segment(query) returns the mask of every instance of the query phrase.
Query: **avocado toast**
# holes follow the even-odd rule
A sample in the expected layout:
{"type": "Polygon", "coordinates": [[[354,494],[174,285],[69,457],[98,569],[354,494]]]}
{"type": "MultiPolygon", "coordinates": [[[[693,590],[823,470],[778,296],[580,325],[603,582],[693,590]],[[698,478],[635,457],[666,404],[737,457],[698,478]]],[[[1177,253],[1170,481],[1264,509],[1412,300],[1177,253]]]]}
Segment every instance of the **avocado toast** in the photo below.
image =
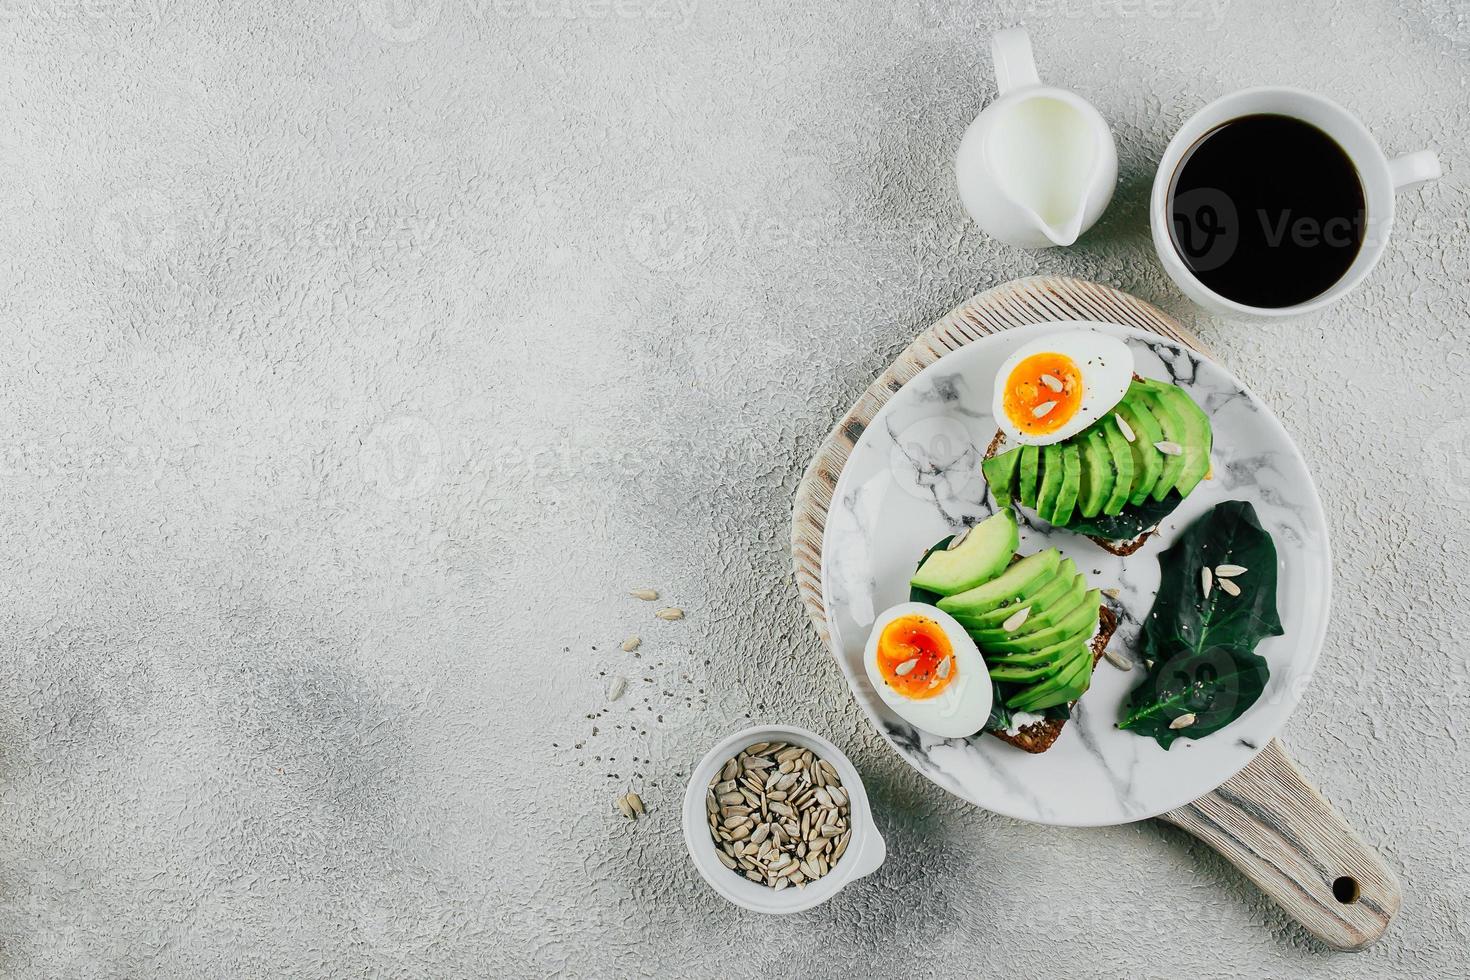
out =
{"type": "Polygon", "coordinates": [[[1139,550],[1158,525],[1201,481],[1210,477],[1212,433],[1208,417],[1182,388],[1135,375],[1124,396],[1112,410],[1079,433],[1051,445],[1008,448],[1005,430],[999,429],[986,450],[981,470],[999,506],[1020,505],[1051,525],[1084,534],[1113,555],[1127,556],[1139,550]]]}
{"type": "Polygon", "coordinates": [[[956,537],[944,539],[926,552],[910,582],[912,600],[931,603],[954,618],[975,643],[985,661],[994,691],[993,709],[983,729],[1027,752],[1043,752],[1056,740],[1070,714],[1071,705],[1089,688],[1094,668],[1116,626],[1116,618],[1102,606],[1101,591],[1090,588],[1075,564],[1052,547],[1027,556],[1017,556],[1018,528],[1013,509],[1006,507],[956,537]]]}

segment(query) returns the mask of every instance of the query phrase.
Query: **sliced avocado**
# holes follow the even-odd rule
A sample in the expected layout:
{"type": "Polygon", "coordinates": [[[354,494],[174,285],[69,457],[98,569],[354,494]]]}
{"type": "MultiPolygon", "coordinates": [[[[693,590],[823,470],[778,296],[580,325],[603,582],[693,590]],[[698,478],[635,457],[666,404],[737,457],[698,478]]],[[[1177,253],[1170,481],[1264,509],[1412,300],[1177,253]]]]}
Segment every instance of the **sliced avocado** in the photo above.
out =
{"type": "Polygon", "coordinates": [[[1159,401],[1170,404],[1184,428],[1178,442],[1184,450],[1183,461],[1175,486],[1182,497],[1187,496],[1209,472],[1211,466],[1212,430],[1209,418],[1189,394],[1177,386],[1160,381],[1148,380],[1143,383],[1153,392],[1159,401]]]}
{"type": "Polygon", "coordinates": [[[1062,479],[1054,505],[1050,514],[1044,516],[1053,526],[1062,527],[1070,522],[1079,493],[1081,475],[1080,450],[1073,439],[1061,443],[1061,457],[1062,479]]]}
{"type": "Polygon", "coordinates": [[[1065,660],[1063,654],[1072,651],[1076,646],[1078,641],[1074,638],[1069,638],[1058,643],[1034,651],[996,656],[987,659],[988,664],[1004,666],[1011,665],[1028,666],[1050,662],[1059,662],[1065,660]]]}
{"type": "Polygon", "coordinates": [[[937,604],[939,608],[956,616],[975,616],[999,607],[1003,604],[1032,593],[1046,583],[1055,572],[1061,561],[1059,552],[1053,548],[1026,557],[1016,562],[992,580],[965,592],[943,598],[937,604]]]}
{"type": "Polygon", "coordinates": [[[931,553],[911,579],[910,586],[947,596],[966,591],[994,578],[1006,568],[1014,554],[1019,542],[1017,525],[1013,512],[1005,508],[971,528],[962,542],[952,550],[940,550],[931,553]]]}
{"type": "Polygon", "coordinates": [[[1116,479],[1112,458],[1101,430],[1095,424],[1081,435],[1079,445],[1081,471],[1077,507],[1080,514],[1086,519],[1097,516],[1110,496],[1116,479]]]}
{"type": "Polygon", "coordinates": [[[968,630],[980,630],[997,628],[1024,605],[1029,605],[1035,608],[1047,608],[1073,587],[1077,572],[1074,561],[1070,558],[1062,561],[1051,578],[1039,586],[1036,592],[977,616],[956,615],[955,619],[968,630]]]}
{"type": "Polygon", "coordinates": [[[975,640],[984,652],[994,654],[1018,653],[1049,646],[1069,637],[1090,635],[1096,628],[1101,602],[1101,591],[1095,589],[1087,592],[1080,603],[1053,625],[1038,631],[1012,638],[989,641],[975,640]]]}
{"type": "Polygon", "coordinates": [[[1053,675],[1059,670],[1070,665],[1070,660],[1064,659],[1038,663],[1033,665],[992,665],[989,669],[989,675],[993,681],[1005,683],[1027,683],[1042,680],[1053,675]]]}
{"type": "Polygon", "coordinates": [[[1040,471],[1040,450],[1038,446],[1028,445],[1020,450],[1019,478],[1018,493],[1022,504],[1033,509],[1036,505],[1040,471]]]}
{"type": "Polygon", "coordinates": [[[1129,394],[1115,407],[1114,412],[1126,422],[1134,437],[1129,443],[1134,460],[1134,483],[1129,502],[1136,505],[1147,499],[1157,483],[1163,468],[1163,456],[1154,445],[1164,437],[1154,417],[1135,400],[1134,389],[1130,388],[1129,394]]]}
{"type": "Polygon", "coordinates": [[[1052,676],[1038,682],[1007,698],[1007,705],[1018,710],[1034,711],[1074,701],[1087,690],[1094,664],[1090,649],[1085,645],[1079,645],[1070,660],[1052,676]]]}
{"type": "Polygon", "coordinates": [[[1110,456],[1115,478],[1101,512],[1107,515],[1118,515],[1129,501],[1134,481],[1134,466],[1133,455],[1128,443],[1117,426],[1115,418],[1108,417],[1097,425],[1103,437],[1110,456]]]}
{"type": "Polygon", "coordinates": [[[1054,507],[1062,486],[1063,474],[1062,458],[1063,452],[1060,444],[1051,444],[1041,448],[1040,483],[1034,510],[1045,521],[1054,507]]]}
{"type": "Polygon", "coordinates": [[[1023,600],[1014,605],[1013,612],[1028,606],[1031,611],[1024,622],[1016,630],[1008,631],[1001,627],[982,629],[966,628],[970,635],[982,647],[989,648],[996,643],[1017,638],[1055,626],[1078,606],[1083,600],[1087,590],[1085,576],[1074,575],[1066,590],[1045,606],[1038,601],[1023,600]]]}
{"type": "Polygon", "coordinates": [[[1134,389],[1140,396],[1140,403],[1157,421],[1164,439],[1180,447],[1179,454],[1163,453],[1163,466],[1158,480],[1152,490],[1151,495],[1155,501],[1161,501],[1176,486],[1185,462],[1183,454],[1184,441],[1187,437],[1184,422],[1169,400],[1162,399],[1152,387],[1135,383],[1134,389]]]}
{"type": "Polygon", "coordinates": [[[999,508],[1005,508],[1010,506],[1013,494],[1013,488],[1018,472],[1021,454],[1021,450],[1016,449],[992,457],[983,461],[982,471],[999,508]]]}

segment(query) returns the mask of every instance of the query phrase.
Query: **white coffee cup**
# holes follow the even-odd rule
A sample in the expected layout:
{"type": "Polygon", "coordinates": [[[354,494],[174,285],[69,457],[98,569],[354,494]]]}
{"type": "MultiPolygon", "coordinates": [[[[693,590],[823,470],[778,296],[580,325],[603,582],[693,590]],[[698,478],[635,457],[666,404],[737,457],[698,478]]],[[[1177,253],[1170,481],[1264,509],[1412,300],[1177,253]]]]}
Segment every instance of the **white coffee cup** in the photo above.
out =
{"type": "Polygon", "coordinates": [[[1432,149],[1388,158],[1366,127],[1350,112],[1327,98],[1291,87],[1258,87],[1231,93],[1207,105],[1188,120],[1167,146],[1151,190],[1150,219],[1154,244],[1165,270],[1187,296],[1211,311],[1224,315],[1267,317],[1293,316],[1318,310],[1339,299],[1365,279],[1384,252],[1393,223],[1396,193],[1442,176],[1438,160],[1432,149]],[[1356,258],[1339,280],[1323,292],[1303,302],[1285,307],[1257,307],[1233,301],[1208,288],[1192,273],[1178,252],[1170,232],[1170,189],[1180,162],[1201,137],[1230,120],[1258,114],[1274,114],[1300,119],[1327,133],[1347,154],[1361,179],[1365,202],[1364,238],[1356,258]]]}

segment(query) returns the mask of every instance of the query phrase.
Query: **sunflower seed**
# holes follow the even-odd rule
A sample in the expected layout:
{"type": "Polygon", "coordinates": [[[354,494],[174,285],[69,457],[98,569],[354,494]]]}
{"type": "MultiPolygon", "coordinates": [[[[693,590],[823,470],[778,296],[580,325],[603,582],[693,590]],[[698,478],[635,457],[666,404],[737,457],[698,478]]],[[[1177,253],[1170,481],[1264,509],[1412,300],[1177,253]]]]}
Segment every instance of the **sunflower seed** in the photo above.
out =
{"type": "Polygon", "coordinates": [[[720,804],[728,806],[742,803],[746,799],[740,792],[723,793],[718,799],[720,804]]]}
{"type": "Polygon", "coordinates": [[[723,766],[720,775],[721,780],[728,781],[735,779],[739,772],[739,765],[738,760],[732,758],[723,766]]]}
{"type": "Polygon", "coordinates": [[[1186,728],[1192,726],[1196,720],[1196,715],[1193,713],[1186,713],[1176,718],[1170,723],[1169,728],[1175,730],[1186,728]]]}
{"type": "Polygon", "coordinates": [[[1157,450],[1165,455],[1174,456],[1180,456],[1184,453],[1182,447],[1176,442],[1165,440],[1155,442],[1154,446],[1157,450]]]}
{"type": "Polygon", "coordinates": [[[841,858],[847,848],[850,838],[850,834],[845,834],[838,838],[833,850],[833,857],[832,859],[834,863],[841,858]]]}
{"type": "Polygon", "coordinates": [[[840,808],[848,805],[849,799],[845,790],[838,786],[833,786],[828,789],[829,795],[837,806],[840,808]]]}
{"type": "Polygon", "coordinates": [[[1043,373],[1039,378],[1051,391],[1059,393],[1063,390],[1063,384],[1061,380],[1048,373],[1043,373]]]}
{"type": "Polygon", "coordinates": [[[771,831],[771,825],[767,823],[763,823],[750,835],[750,841],[755,844],[759,845],[766,841],[771,831]]]}
{"type": "Polygon", "coordinates": [[[952,551],[961,546],[972,530],[972,526],[966,526],[953,536],[946,547],[946,551],[952,551]]]}
{"type": "Polygon", "coordinates": [[[630,803],[625,796],[619,796],[615,802],[617,808],[625,818],[631,820],[635,819],[635,815],[630,803]]]}
{"type": "Polygon", "coordinates": [[[718,804],[715,798],[707,795],[706,802],[707,811],[712,815],[718,811],[718,804]]]}
{"type": "Polygon", "coordinates": [[[1104,657],[1116,668],[1122,671],[1131,671],[1132,667],[1132,663],[1120,654],[1109,648],[1105,648],[1104,653],[1104,657]]]}
{"type": "Polygon", "coordinates": [[[618,701],[625,691],[627,682],[625,678],[620,676],[614,678],[607,693],[607,697],[609,701],[618,701]]]}
{"type": "Polygon", "coordinates": [[[775,757],[778,762],[783,764],[790,760],[794,760],[800,757],[802,750],[798,747],[792,746],[784,749],[777,753],[775,757]]]}
{"type": "Polygon", "coordinates": [[[1211,592],[1213,584],[1213,579],[1211,571],[1208,567],[1201,568],[1201,584],[1204,597],[1208,598],[1211,592]]]}
{"type": "Polygon", "coordinates": [[[952,657],[945,657],[940,663],[936,671],[937,677],[942,680],[948,678],[951,670],[952,662],[952,657]]]}
{"type": "Polygon", "coordinates": [[[655,614],[657,618],[667,621],[676,621],[685,618],[682,609],[675,607],[670,607],[658,610],[655,614]]]}
{"type": "Polygon", "coordinates": [[[635,635],[624,640],[621,646],[622,652],[632,652],[638,649],[641,644],[641,639],[635,635]]]}
{"type": "Polygon", "coordinates": [[[824,837],[834,837],[838,835],[842,832],[842,828],[834,824],[826,824],[817,829],[819,834],[824,837]]]}
{"type": "Polygon", "coordinates": [[[1055,401],[1046,401],[1036,406],[1032,409],[1032,413],[1035,418],[1041,418],[1047,415],[1059,404],[1055,401]]]}
{"type": "Polygon", "coordinates": [[[799,862],[799,867],[801,871],[807,878],[814,879],[820,876],[815,866],[807,858],[799,862]]]}
{"type": "Polygon", "coordinates": [[[1129,443],[1133,443],[1136,439],[1134,431],[1125,419],[1120,415],[1115,414],[1113,416],[1117,423],[1120,432],[1129,443]]]}
{"type": "Polygon", "coordinates": [[[790,882],[784,878],[778,878],[774,884],[774,890],[779,891],[789,886],[790,882]]]}
{"type": "Polygon", "coordinates": [[[725,780],[715,785],[714,789],[717,794],[723,794],[736,791],[738,784],[733,780],[725,780]]]}
{"type": "Polygon", "coordinates": [[[1002,624],[1002,628],[1008,632],[1013,632],[1021,627],[1029,617],[1031,607],[1027,606],[1008,617],[1002,624]]]}
{"type": "Polygon", "coordinates": [[[649,588],[641,588],[630,591],[629,595],[634,598],[646,601],[653,601],[659,599],[659,594],[656,590],[649,588]]]}
{"type": "Polygon", "coordinates": [[[1239,565],[1231,564],[1221,564],[1215,567],[1215,575],[1220,579],[1236,577],[1245,574],[1248,570],[1247,568],[1239,565]]]}
{"type": "Polygon", "coordinates": [[[1241,588],[1229,579],[1221,579],[1218,584],[1220,589],[1232,596],[1239,596],[1241,593],[1241,588]]]}
{"type": "Polygon", "coordinates": [[[728,832],[732,841],[736,841],[743,840],[749,836],[751,829],[750,824],[747,823],[728,832]]]}
{"type": "Polygon", "coordinates": [[[1110,587],[1102,590],[1103,595],[1116,599],[1120,597],[1121,593],[1119,589],[1110,587]]]}
{"type": "Polygon", "coordinates": [[[746,757],[742,762],[742,767],[747,771],[764,770],[772,767],[776,764],[770,759],[758,756],[746,757]]]}
{"type": "Polygon", "coordinates": [[[897,676],[906,676],[917,666],[918,662],[917,658],[912,658],[901,663],[893,670],[897,676]]]}
{"type": "Polygon", "coordinates": [[[640,796],[635,792],[629,792],[626,796],[628,803],[636,814],[641,815],[645,814],[645,808],[640,796]]]}
{"type": "Polygon", "coordinates": [[[815,792],[816,799],[825,807],[830,808],[835,805],[828,791],[824,788],[818,788],[815,792]]]}
{"type": "Polygon", "coordinates": [[[737,860],[721,850],[716,850],[717,857],[724,866],[731,870],[735,870],[737,866],[737,860]]]}

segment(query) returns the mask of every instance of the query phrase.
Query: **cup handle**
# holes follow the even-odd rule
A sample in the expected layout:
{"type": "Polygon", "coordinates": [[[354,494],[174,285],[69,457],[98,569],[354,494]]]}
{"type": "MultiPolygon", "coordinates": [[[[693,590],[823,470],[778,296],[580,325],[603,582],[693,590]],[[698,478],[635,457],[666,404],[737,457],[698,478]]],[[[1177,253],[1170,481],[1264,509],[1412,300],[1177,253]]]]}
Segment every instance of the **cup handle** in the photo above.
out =
{"type": "Polygon", "coordinates": [[[850,880],[856,880],[874,872],[883,864],[887,854],[886,843],[876,827],[870,824],[868,836],[861,853],[856,856],[856,865],[850,880]]]}
{"type": "Polygon", "coordinates": [[[1028,33],[1024,28],[1012,27],[1000,31],[992,37],[991,49],[996,71],[998,94],[1003,95],[1012,90],[1038,84],[1040,80],[1036,70],[1032,48],[1028,33]]]}
{"type": "Polygon", "coordinates": [[[1438,179],[1442,176],[1442,168],[1435,152],[1431,150],[1422,150],[1396,157],[1388,161],[1389,174],[1395,191],[1407,190],[1427,182],[1438,179]]]}

